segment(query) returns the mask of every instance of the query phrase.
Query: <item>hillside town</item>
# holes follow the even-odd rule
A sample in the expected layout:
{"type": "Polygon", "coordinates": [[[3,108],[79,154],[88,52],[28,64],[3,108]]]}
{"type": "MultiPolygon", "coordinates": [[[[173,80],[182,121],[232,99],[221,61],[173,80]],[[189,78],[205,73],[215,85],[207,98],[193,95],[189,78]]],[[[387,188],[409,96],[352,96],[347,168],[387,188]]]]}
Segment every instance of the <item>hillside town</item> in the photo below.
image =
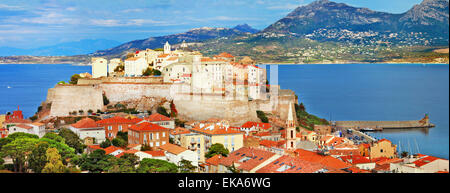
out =
{"type": "Polygon", "coordinates": [[[269,84],[265,68],[257,66],[250,57],[238,58],[226,52],[210,57],[204,57],[200,52],[194,51],[184,42],[174,50],[167,41],[162,50],[145,49],[128,54],[124,60],[120,58],[92,58],[92,72],[79,74],[69,83],[61,82],[49,91],[47,100],[43,102],[35,116],[26,119],[20,109],[0,116],[0,172],[55,173],[243,173],[449,173],[449,160],[428,155],[399,152],[396,144],[386,139],[375,139],[353,128],[340,128],[328,121],[305,126],[298,116],[301,108],[294,93],[269,84]],[[77,96],[74,91],[84,93],[77,96]]]}

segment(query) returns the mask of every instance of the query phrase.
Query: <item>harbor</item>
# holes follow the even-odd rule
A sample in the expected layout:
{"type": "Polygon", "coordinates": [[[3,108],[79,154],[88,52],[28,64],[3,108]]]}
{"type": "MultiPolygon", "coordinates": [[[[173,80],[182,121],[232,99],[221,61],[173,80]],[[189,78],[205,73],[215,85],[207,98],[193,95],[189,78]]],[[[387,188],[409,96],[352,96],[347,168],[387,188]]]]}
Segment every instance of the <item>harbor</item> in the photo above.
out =
{"type": "Polygon", "coordinates": [[[359,131],[382,131],[386,129],[409,129],[426,128],[430,128],[435,127],[435,125],[431,123],[430,124],[429,117],[426,113],[423,119],[419,120],[396,121],[336,121],[332,122],[332,125],[336,128],[344,128],[351,129],[359,131]]]}

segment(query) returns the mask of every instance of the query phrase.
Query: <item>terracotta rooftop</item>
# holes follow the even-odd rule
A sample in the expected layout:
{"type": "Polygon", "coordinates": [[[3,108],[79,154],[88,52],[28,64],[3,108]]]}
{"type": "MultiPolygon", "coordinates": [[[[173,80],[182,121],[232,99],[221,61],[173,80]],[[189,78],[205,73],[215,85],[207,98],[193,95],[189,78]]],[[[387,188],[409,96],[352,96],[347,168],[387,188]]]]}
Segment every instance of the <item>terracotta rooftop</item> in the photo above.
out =
{"type": "Polygon", "coordinates": [[[81,129],[82,128],[97,128],[98,126],[96,122],[92,119],[89,118],[85,118],[79,121],[74,124],[71,125],[72,127],[81,129]]]}
{"type": "Polygon", "coordinates": [[[148,117],[144,119],[151,122],[165,121],[168,121],[172,120],[170,118],[165,116],[158,113],[156,113],[151,115],[148,117]]]}
{"type": "Polygon", "coordinates": [[[314,163],[286,155],[285,155],[268,164],[255,172],[258,173],[311,173],[318,172],[322,170],[325,172],[326,167],[318,163],[314,163]]]}
{"type": "Polygon", "coordinates": [[[330,168],[338,169],[342,169],[351,167],[351,164],[347,163],[344,162],[338,159],[331,156],[328,156],[320,155],[315,152],[305,150],[301,149],[296,149],[295,152],[299,157],[301,159],[312,162],[317,163],[319,163],[330,168]]]}
{"type": "Polygon", "coordinates": [[[126,61],[135,61],[141,58],[137,57],[131,57],[125,60],[126,61]]]}
{"type": "Polygon", "coordinates": [[[187,134],[190,133],[190,130],[185,128],[179,127],[176,128],[170,131],[170,134],[173,135],[187,134]]]}
{"type": "Polygon", "coordinates": [[[152,155],[152,157],[161,157],[165,156],[165,155],[164,151],[142,151],[145,153],[152,155]]]}
{"type": "Polygon", "coordinates": [[[212,135],[231,134],[244,134],[240,130],[234,129],[230,127],[231,128],[228,128],[222,125],[214,124],[206,124],[202,127],[199,126],[201,125],[197,125],[194,129],[193,127],[191,130],[192,131],[205,134],[212,135]]]}
{"type": "Polygon", "coordinates": [[[130,129],[130,130],[139,131],[157,131],[168,130],[167,128],[160,126],[159,125],[148,122],[144,122],[139,124],[131,126],[130,129]]]}
{"type": "Polygon", "coordinates": [[[32,121],[27,119],[13,118],[9,118],[9,119],[4,121],[4,123],[32,123],[32,121]]]}
{"type": "Polygon", "coordinates": [[[429,156],[423,158],[422,158],[413,162],[417,167],[421,167],[425,165],[440,159],[441,160],[445,160],[437,157],[429,156]]]}
{"type": "Polygon", "coordinates": [[[15,126],[18,127],[25,129],[29,129],[27,130],[32,129],[33,129],[33,127],[28,125],[23,124],[19,124],[15,126]]]}
{"type": "Polygon", "coordinates": [[[270,123],[254,122],[249,121],[245,123],[240,127],[245,128],[250,128],[255,126],[256,127],[266,130],[271,128],[272,127],[270,123]]]}
{"type": "Polygon", "coordinates": [[[348,155],[346,156],[342,156],[340,157],[343,161],[354,165],[357,164],[370,163],[371,161],[365,157],[364,157],[360,155],[348,155]]]}
{"type": "Polygon", "coordinates": [[[105,119],[97,121],[96,123],[99,124],[135,124],[133,123],[135,122],[130,119],[123,118],[123,117],[116,116],[114,117],[105,119]]]}
{"type": "Polygon", "coordinates": [[[159,147],[159,148],[163,150],[171,153],[177,155],[187,150],[186,148],[176,145],[168,143],[166,144],[165,144],[159,147]]]}
{"type": "Polygon", "coordinates": [[[207,163],[211,165],[213,165],[218,166],[219,164],[219,162],[222,157],[222,155],[218,154],[217,154],[212,157],[204,161],[207,163]]]}
{"type": "Polygon", "coordinates": [[[275,155],[275,153],[259,149],[252,148],[248,147],[242,147],[240,149],[230,153],[227,157],[224,158],[219,161],[220,164],[226,166],[230,166],[234,163],[237,169],[241,169],[244,170],[249,171],[256,167],[267,160],[268,159],[275,155]]]}
{"type": "Polygon", "coordinates": [[[111,146],[108,147],[103,149],[104,150],[106,155],[110,154],[118,150],[120,150],[124,151],[125,150],[119,147],[116,147],[111,145],[111,146]]]}

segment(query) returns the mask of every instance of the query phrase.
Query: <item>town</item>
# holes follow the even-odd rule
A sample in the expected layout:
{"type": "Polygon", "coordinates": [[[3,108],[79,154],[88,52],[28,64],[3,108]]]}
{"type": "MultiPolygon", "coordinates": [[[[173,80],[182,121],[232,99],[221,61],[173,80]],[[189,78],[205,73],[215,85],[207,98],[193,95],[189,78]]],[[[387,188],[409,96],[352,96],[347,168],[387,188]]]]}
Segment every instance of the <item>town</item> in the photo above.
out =
{"type": "Polygon", "coordinates": [[[448,173],[448,160],[428,155],[399,152],[397,145],[386,139],[373,139],[354,126],[342,127],[322,119],[300,119],[306,110],[293,91],[282,89],[267,78],[266,68],[259,66],[249,57],[238,58],[226,52],[210,57],[204,57],[200,52],[192,50],[184,41],[174,49],[167,41],[162,49],[146,49],[127,54],[124,58],[92,58],[92,72],[72,75],[70,82],[62,81],[48,91],[47,99],[43,102],[34,116],[26,119],[20,109],[0,116],[0,172],[37,173],[321,173],[448,173]]]}

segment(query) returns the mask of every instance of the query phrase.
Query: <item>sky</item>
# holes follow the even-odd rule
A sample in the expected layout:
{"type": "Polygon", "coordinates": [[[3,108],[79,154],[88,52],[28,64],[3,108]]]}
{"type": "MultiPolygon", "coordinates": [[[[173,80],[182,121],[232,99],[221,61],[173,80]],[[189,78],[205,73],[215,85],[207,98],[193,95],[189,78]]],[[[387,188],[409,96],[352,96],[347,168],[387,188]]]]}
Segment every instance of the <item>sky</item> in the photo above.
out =
{"type": "MultiPolygon", "coordinates": [[[[246,23],[257,29],[262,29],[282,18],[297,7],[309,4],[314,0],[75,0],[0,0],[0,47],[34,48],[66,42],[78,41],[82,39],[106,39],[124,42],[156,36],[181,33],[193,28],[204,27],[232,27],[236,25],[246,23]]],[[[423,0],[334,0],[335,2],[344,3],[357,7],[366,7],[373,10],[394,13],[402,13],[408,11],[414,4],[418,4],[423,0]]]]}

